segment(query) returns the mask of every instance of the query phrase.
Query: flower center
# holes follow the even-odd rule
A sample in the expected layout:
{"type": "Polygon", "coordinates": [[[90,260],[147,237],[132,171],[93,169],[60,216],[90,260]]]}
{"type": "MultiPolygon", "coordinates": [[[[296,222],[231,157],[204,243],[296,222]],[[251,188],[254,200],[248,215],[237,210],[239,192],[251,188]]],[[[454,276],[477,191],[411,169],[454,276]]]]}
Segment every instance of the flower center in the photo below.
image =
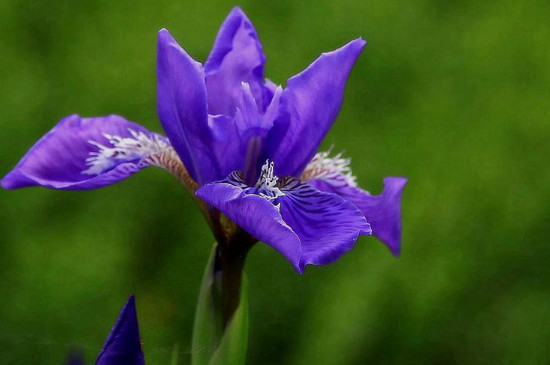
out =
{"type": "Polygon", "coordinates": [[[260,176],[254,188],[258,190],[258,194],[270,200],[286,195],[278,188],[278,182],[279,178],[274,175],[274,162],[267,159],[263,166],[262,165],[260,176]]]}

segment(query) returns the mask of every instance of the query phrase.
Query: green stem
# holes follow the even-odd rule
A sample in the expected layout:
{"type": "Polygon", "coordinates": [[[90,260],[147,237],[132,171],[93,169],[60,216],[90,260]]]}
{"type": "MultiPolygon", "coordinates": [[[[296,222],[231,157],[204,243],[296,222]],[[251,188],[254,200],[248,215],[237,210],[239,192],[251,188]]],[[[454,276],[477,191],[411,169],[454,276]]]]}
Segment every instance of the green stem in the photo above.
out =
{"type": "Polygon", "coordinates": [[[223,325],[225,329],[239,304],[240,293],[244,264],[249,250],[253,246],[254,242],[249,235],[243,232],[239,232],[229,241],[224,244],[217,244],[218,265],[217,269],[221,271],[221,301],[223,325]]]}

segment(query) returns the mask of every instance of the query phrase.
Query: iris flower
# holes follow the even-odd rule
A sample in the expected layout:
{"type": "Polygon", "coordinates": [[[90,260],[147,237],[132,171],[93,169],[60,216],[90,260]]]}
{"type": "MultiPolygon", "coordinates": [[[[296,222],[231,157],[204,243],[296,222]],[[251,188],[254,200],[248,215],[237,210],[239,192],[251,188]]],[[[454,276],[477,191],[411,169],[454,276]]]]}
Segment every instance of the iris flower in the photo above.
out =
{"type": "Polygon", "coordinates": [[[251,240],[263,241],[281,253],[301,273],[308,264],[320,265],[332,262],[352,248],[360,235],[374,235],[387,245],[393,254],[399,255],[401,230],[400,201],[406,179],[402,177],[387,177],[382,195],[373,195],[358,187],[348,159],[339,154],[318,150],[322,140],[335,120],[341,107],[347,77],[367,42],[358,38],[333,51],[324,53],[300,73],[288,79],[285,89],[264,77],[265,58],[256,30],[241,9],[234,8],[222,25],[205,64],[197,63],[164,28],[158,33],[157,86],[157,104],[159,118],[167,138],[116,115],[86,118],[74,114],[66,117],[32,147],[19,163],[1,182],[5,190],[37,185],[50,188],[74,190],[99,188],[122,180],[148,166],[161,167],[176,176],[197,198],[218,240],[226,239],[238,230],[246,233],[251,240]]]}

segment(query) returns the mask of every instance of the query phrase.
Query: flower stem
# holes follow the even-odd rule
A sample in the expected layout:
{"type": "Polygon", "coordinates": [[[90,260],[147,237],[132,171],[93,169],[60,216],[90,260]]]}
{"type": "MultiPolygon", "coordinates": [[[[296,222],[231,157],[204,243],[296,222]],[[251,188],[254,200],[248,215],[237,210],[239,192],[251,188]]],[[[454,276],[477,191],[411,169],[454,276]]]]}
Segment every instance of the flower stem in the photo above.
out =
{"type": "Polygon", "coordinates": [[[221,274],[221,305],[223,324],[224,329],[239,305],[240,294],[243,270],[247,254],[250,249],[254,244],[254,240],[244,232],[240,231],[224,244],[217,244],[217,262],[215,270],[219,274],[221,274]]]}

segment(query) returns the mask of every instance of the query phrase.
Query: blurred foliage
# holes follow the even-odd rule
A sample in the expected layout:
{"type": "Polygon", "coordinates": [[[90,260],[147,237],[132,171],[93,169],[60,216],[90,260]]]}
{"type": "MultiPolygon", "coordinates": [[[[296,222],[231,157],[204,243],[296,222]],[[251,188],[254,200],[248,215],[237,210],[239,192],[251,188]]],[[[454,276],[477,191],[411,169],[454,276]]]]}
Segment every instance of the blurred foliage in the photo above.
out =
{"type": "MultiPolygon", "coordinates": [[[[333,49],[360,35],[369,41],[351,76],[342,112],[325,142],[353,157],[353,168],[362,186],[377,194],[386,175],[404,175],[410,179],[403,198],[403,255],[396,261],[376,239],[363,236],[354,249],[331,267],[309,267],[304,276],[296,274],[289,263],[266,245],[256,245],[247,262],[250,296],[249,364],[415,364],[550,363],[550,251],[549,247],[550,67],[550,2],[541,0],[517,1],[383,1],[283,0],[240,2],[258,29],[268,59],[267,76],[281,85],[325,50],[333,49]]],[[[174,343],[178,343],[181,363],[189,363],[193,317],[201,276],[213,239],[192,200],[171,176],[153,167],[117,185],[97,191],[65,192],[34,188],[0,193],[0,364],[61,364],[72,349],[81,348],[92,363],[128,294],[135,293],[148,364],[169,364],[174,343]]],[[[5,174],[37,139],[65,115],[75,112],[87,116],[117,113],[159,132],[155,102],[156,32],[166,26],[190,54],[202,61],[206,58],[218,28],[233,3],[221,1],[4,0],[0,2],[0,127],[0,173],[5,174]]]]}

